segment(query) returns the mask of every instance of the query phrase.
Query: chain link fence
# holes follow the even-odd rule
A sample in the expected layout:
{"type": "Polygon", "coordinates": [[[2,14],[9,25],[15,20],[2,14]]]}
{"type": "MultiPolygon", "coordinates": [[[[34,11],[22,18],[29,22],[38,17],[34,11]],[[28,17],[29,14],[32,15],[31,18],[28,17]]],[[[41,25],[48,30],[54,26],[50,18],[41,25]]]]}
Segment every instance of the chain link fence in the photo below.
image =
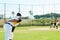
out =
{"type": "MultiPolygon", "coordinates": [[[[34,16],[37,15],[41,15],[50,14],[51,16],[51,13],[58,13],[59,15],[60,11],[60,4],[18,4],[4,3],[0,3],[0,25],[4,24],[3,23],[3,19],[6,18],[8,19],[13,17],[17,14],[16,13],[20,12],[21,13],[23,18],[21,23],[19,24],[22,25],[50,25],[51,21],[51,18],[55,17],[54,16],[49,18],[45,18],[42,16],[41,18],[37,19],[36,20],[34,16]]],[[[60,20],[60,19],[59,18],[59,20],[60,20]]]]}

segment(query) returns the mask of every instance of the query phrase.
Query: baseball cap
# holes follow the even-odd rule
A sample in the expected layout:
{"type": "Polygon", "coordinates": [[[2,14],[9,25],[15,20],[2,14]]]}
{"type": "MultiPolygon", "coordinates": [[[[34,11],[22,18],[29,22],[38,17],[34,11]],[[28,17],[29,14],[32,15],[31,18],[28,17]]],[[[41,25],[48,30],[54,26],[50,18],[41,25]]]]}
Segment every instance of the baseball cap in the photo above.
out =
{"type": "Polygon", "coordinates": [[[21,14],[19,13],[17,13],[17,16],[21,16],[21,14]]]}

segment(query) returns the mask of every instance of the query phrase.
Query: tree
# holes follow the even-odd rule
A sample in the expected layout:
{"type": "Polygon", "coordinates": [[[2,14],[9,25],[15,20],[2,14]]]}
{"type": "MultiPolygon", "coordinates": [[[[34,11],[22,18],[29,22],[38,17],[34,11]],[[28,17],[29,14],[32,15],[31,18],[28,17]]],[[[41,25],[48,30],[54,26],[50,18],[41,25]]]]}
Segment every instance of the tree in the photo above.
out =
{"type": "Polygon", "coordinates": [[[31,10],[29,11],[30,15],[33,15],[33,12],[31,10]]]}
{"type": "Polygon", "coordinates": [[[29,12],[31,20],[32,19],[34,19],[33,13],[34,12],[30,10],[29,12]]]}
{"type": "Polygon", "coordinates": [[[3,17],[2,13],[1,15],[0,13],[0,19],[4,18],[3,17]]]}
{"type": "Polygon", "coordinates": [[[12,12],[12,17],[14,17],[14,13],[15,14],[13,10],[12,12]]]}
{"type": "Polygon", "coordinates": [[[35,15],[34,17],[35,19],[39,19],[40,17],[40,15],[35,15]]]}
{"type": "Polygon", "coordinates": [[[31,18],[30,22],[31,20],[31,25],[33,25],[33,21],[34,17],[33,15],[33,11],[30,10],[29,12],[30,14],[30,20],[31,18]]]}

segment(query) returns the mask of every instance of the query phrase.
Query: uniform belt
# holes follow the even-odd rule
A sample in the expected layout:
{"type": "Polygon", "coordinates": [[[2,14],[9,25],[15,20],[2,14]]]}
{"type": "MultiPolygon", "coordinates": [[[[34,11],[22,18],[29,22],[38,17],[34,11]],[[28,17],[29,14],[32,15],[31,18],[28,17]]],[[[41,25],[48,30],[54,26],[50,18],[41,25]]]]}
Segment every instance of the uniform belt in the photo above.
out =
{"type": "Polygon", "coordinates": [[[8,24],[13,27],[15,27],[11,24],[9,23],[5,23],[8,24]]]}

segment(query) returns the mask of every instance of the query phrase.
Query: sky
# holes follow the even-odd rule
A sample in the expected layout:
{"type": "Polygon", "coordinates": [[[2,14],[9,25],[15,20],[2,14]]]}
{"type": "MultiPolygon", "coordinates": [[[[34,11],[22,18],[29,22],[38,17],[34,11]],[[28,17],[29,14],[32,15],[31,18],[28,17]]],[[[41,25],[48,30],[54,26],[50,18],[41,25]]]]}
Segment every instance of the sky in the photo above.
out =
{"type": "Polygon", "coordinates": [[[60,13],[60,0],[0,0],[0,14],[2,14],[3,13],[4,15],[4,4],[1,3],[6,3],[6,14],[7,18],[9,14],[10,15],[13,16],[11,14],[13,10],[15,13],[15,14],[19,11],[18,8],[19,10],[19,5],[17,4],[20,4],[20,12],[22,15],[23,16],[31,16],[29,14],[29,10],[32,10],[33,11],[33,15],[40,15],[53,12],[54,14],[54,12],[59,13],[60,13]]]}

